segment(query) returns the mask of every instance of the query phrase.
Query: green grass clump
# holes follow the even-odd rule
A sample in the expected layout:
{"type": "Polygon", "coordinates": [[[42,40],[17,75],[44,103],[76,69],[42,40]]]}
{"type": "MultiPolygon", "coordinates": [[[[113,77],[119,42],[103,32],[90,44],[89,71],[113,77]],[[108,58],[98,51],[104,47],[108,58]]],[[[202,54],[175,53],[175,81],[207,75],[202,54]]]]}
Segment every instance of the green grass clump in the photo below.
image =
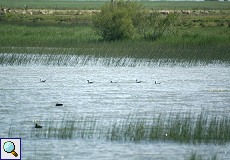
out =
{"type": "Polygon", "coordinates": [[[63,119],[62,121],[56,121],[58,122],[53,121],[49,121],[43,122],[43,126],[45,126],[41,129],[39,129],[33,128],[29,136],[31,138],[44,138],[65,139],[69,139],[80,138],[85,139],[89,138],[93,139],[96,134],[94,134],[94,132],[96,129],[96,122],[93,118],[93,117],[82,117],[77,120],[67,120],[63,119]]]}
{"type": "Polygon", "coordinates": [[[182,116],[177,114],[174,118],[172,117],[166,117],[160,116],[156,119],[151,121],[147,121],[142,119],[134,120],[129,120],[120,124],[116,123],[113,124],[106,138],[113,141],[119,140],[124,141],[132,141],[136,142],[143,141],[173,141],[183,143],[192,143],[196,144],[205,143],[224,144],[230,140],[230,131],[228,125],[230,124],[230,120],[227,116],[219,119],[214,116],[209,118],[209,116],[202,113],[194,117],[189,114],[182,116]]]}
{"type": "Polygon", "coordinates": [[[110,141],[121,141],[136,142],[136,143],[144,141],[148,142],[157,141],[185,143],[199,144],[203,143],[208,144],[217,144],[221,145],[230,142],[230,118],[224,115],[219,117],[202,112],[203,113],[191,115],[191,113],[181,114],[176,115],[171,113],[167,115],[162,115],[161,113],[158,117],[148,118],[143,118],[133,115],[128,116],[128,118],[121,120],[122,119],[113,120],[105,126],[104,122],[93,117],[81,117],[76,120],[70,120],[64,119],[61,121],[42,121],[43,128],[38,129],[33,127],[31,130],[18,130],[13,126],[10,127],[9,133],[8,137],[17,136],[16,133],[20,135],[20,137],[25,138],[39,138],[72,139],[78,138],[87,139],[106,139],[110,141]]]}
{"type": "MultiPolygon", "coordinates": [[[[204,160],[202,156],[197,154],[198,153],[192,153],[188,159],[189,160],[204,160]]],[[[217,154],[214,155],[207,159],[212,160],[217,160],[217,154]]]]}

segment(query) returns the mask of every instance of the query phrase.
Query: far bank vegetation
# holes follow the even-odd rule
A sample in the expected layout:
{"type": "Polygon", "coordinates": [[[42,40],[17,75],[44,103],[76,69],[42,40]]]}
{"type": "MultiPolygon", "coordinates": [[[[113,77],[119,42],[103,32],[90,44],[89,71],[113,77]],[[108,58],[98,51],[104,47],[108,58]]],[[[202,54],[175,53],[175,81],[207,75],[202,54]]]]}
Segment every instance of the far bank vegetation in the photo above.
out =
{"type": "Polygon", "coordinates": [[[155,40],[159,38],[163,35],[174,33],[172,27],[176,21],[177,17],[177,13],[169,14],[169,11],[165,10],[158,12],[155,11],[151,12],[148,11],[139,3],[131,1],[125,1],[119,0],[121,1],[113,1],[102,6],[101,11],[94,15],[93,16],[93,23],[98,32],[99,36],[100,34],[104,40],[112,41],[132,38],[139,34],[146,39],[155,40]]]}

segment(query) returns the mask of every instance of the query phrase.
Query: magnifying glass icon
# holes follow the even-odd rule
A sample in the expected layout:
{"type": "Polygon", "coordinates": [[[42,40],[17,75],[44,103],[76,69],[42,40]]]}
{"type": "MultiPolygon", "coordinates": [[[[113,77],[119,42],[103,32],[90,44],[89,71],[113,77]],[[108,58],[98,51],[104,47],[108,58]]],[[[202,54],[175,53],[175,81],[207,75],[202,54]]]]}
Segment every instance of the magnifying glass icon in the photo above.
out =
{"type": "Polygon", "coordinates": [[[12,153],[16,158],[18,155],[15,151],[15,146],[13,142],[9,141],[8,141],[4,143],[3,146],[4,151],[8,153],[12,153]]]}

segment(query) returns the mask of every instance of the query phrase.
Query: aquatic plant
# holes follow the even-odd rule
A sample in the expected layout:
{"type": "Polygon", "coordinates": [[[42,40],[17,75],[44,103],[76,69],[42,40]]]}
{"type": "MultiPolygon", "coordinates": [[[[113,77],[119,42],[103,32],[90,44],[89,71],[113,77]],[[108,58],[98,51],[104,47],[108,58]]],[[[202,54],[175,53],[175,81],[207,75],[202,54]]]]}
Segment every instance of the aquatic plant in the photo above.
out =
{"type": "Polygon", "coordinates": [[[230,118],[227,116],[223,116],[219,117],[202,112],[202,113],[194,115],[190,113],[182,114],[175,114],[177,115],[171,113],[166,115],[161,114],[157,117],[148,118],[140,117],[136,115],[130,115],[124,119],[114,119],[105,125],[102,119],[100,120],[93,117],[81,117],[75,120],[64,119],[61,121],[42,121],[43,127],[38,129],[33,127],[31,130],[17,130],[12,123],[9,132],[9,137],[15,136],[16,133],[22,137],[29,138],[46,138],[69,139],[81,138],[84,139],[106,139],[110,141],[129,141],[139,143],[137,142],[146,141],[150,142],[153,141],[172,141],[180,143],[188,143],[199,144],[203,143],[224,144],[230,141],[230,131],[229,127],[230,123],[230,118]]]}
{"type": "MultiPolygon", "coordinates": [[[[188,160],[203,160],[203,156],[196,153],[191,153],[190,158],[189,156],[188,160]]],[[[213,160],[217,160],[217,154],[216,154],[214,155],[213,155],[209,158],[207,159],[213,160]]]]}

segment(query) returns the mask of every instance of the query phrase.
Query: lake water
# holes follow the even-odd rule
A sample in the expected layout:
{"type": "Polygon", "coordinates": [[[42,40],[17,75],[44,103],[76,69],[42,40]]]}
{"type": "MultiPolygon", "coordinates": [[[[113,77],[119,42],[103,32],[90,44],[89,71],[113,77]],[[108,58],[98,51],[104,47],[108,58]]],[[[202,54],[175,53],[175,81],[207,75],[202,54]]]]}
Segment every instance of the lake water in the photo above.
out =
{"type": "Polygon", "coordinates": [[[163,159],[168,160],[175,159],[180,160],[188,158],[191,153],[196,153],[208,157],[217,154],[217,158],[226,160],[230,159],[230,144],[221,145],[203,144],[198,145],[186,144],[180,144],[172,142],[143,142],[139,143],[129,142],[112,142],[105,139],[86,139],[76,138],[69,140],[31,138],[28,133],[34,126],[34,120],[45,126],[47,120],[58,121],[66,117],[92,116],[99,119],[105,126],[115,119],[124,119],[131,114],[135,114],[143,117],[156,116],[160,114],[174,113],[185,113],[189,112],[196,113],[203,111],[221,116],[230,114],[230,67],[218,65],[198,66],[183,67],[179,66],[170,67],[166,65],[162,67],[149,67],[145,66],[129,67],[115,67],[93,66],[88,65],[82,66],[58,66],[29,65],[25,66],[0,66],[0,137],[8,137],[10,128],[14,128],[13,137],[22,137],[22,151],[23,159],[65,159],[69,160],[76,159],[129,159],[138,160],[163,159]],[[65,104],[62,106],[55,106],[56,102],[65,104]],[[142,83],[135,83],[136,79],[142,81],[142,83]],[[40,82],[40,79],[46,79],[45,83],[40,82]],[[95,82],[88,85],[87,80],[95,82]],[[162,82],[155,85],[155,81],[162,82]],[[110,81],[117,82],[112,84],[110,81]]]}

